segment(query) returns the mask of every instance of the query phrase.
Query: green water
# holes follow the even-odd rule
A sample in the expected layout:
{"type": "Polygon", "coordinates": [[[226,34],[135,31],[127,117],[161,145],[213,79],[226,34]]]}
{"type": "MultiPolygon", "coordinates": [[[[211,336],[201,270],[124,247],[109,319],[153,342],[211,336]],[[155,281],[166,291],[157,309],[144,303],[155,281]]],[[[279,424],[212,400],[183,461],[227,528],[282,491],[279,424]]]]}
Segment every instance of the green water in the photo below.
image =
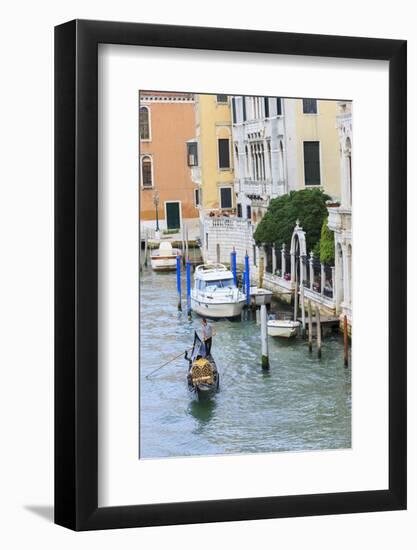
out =
{"type": "Polygon", "coordinates": [[[318,360],[316,351],[309,355],[305,339],[300,338],[287,340],[269,338],[270,371],[261,371],[261,356],[260,326],[254,321],[213,321],[217,334],[213,339],[212,353],[220,372],[220,391],[211,402],[191,401],[185,383],[187,364],[181,357],[160,370],[153,378],[147,379],[146,375],[172,357],[179,354],[192,344],[194,329],[201,330],[201,320],[197,315],[189,322],[185,312],[177,312],[176,273],[156,273],[146,267],[141,275],[140,404],[140,458],[334,449],[351,447],[351,369],[343,367],[343,339],[337,334],[324,339],[322,346],[322,359],[318,360]]]}

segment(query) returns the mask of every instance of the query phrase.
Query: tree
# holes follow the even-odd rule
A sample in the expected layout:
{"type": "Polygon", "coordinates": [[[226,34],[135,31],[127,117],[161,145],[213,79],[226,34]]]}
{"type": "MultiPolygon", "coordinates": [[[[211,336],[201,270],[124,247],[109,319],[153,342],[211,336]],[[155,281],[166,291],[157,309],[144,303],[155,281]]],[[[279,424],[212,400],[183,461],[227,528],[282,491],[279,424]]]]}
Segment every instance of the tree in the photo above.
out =
{"type": "Polygon", "coordinates": [[[335,251],[334,237],[334,233],[327,227],[328,218],[326,217],[322,225],[320,243],[320,259],[321,263],[334,265],[335,251]]]}
{"type": "Polygon", "coordinates": [[[258,225],[254,235],[255,242],[259,245],[264,244],[275,245],[279,247],[284,243],[289,245],[297,218],[306,234],[307,251],[311,251],[320,239],[323,222],[327,217],[328,214],[325,202],[331,198],[319,189],[304,189],[299,191],[292,191],[288,194],[279,197],[272,200],[264,217],[258,225]]]}

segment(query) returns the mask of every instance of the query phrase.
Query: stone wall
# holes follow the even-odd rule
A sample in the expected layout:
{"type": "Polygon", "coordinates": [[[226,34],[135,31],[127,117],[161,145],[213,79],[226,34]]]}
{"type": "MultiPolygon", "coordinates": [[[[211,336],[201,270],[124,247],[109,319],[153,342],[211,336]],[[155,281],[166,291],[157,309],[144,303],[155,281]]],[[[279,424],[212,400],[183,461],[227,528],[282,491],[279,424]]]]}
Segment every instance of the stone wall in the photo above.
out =
{"type": "Polygon", "coordinates": [[[258,253],[254,251],[254,243],[252,235],[253,229],[251,223],[247,220],[234,217],[205,217],[202,221],[202,253],[205,262],[218,262],[230,265],[230,255],[234,247],[237,254],[237,264],[240,269],[244,268],[245,255],[248,252],[251,275],[251,281],[254,285],[257,279],[257,268],[256,264],[259,260],[258,253]]]}

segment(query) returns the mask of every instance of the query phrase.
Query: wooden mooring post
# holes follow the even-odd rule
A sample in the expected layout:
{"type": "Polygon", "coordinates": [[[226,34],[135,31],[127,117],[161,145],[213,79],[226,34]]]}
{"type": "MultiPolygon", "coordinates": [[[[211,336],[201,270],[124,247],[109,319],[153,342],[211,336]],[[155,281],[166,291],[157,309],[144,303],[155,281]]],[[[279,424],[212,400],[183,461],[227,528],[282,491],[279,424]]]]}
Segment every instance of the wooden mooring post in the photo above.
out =
{"type": "Polygon", "coordinates": [[[262,254],[261,253],[259,260],[259,288],[263,288],[264,270],[264,258],[262,254]]]}
{"type": "Polygon", "coordinates": [[[305,339],[306,329],[305,312],[304,293],[304,285],[305,284],[301,283],[300,288],[300,300],[301,304],[302,324],[302,334],[305,339]]]}
{"type": "Polygon", "coordinates": [[[147,267],[148,263],[147,259],[148,247],[148,233],[146,230],[145,238],[144,255],[144,266],[147,267]]]}
{"type": "Polygon", "coordinates": [[[348,316],[344,315],[343,323],[344,333],[344,366],[348,368],[348,330],[347,317],[348,316]]]}
{"type": "Polygon", "coordinates": [[[311,300],[308,300],[308,345],[309,351],[311,354],[312,350],[312,336],[313,328],[312,315],[311,300]]]}
{"type": "Polygon", "coordinates": [[[317,342],[317,346],[318,358],[321,358],[321,328],[320,315],[320,311],[319,307],[316,306],[316,322],[317,342]]]}
{"type": "Polygon", "coordinates": [[[260,307],[261,327],[261,339],[262,351],[261,364],[263,370],[269,370],[268,342],[267,327],[267,314],[266,305],[262,304],[260,307]]]}
{"type": "Polygon", "coordinates": [[[298,284],[296,279],[295,283],[294,294],[294,321],[296,321],[298,316],[298,284]]]}

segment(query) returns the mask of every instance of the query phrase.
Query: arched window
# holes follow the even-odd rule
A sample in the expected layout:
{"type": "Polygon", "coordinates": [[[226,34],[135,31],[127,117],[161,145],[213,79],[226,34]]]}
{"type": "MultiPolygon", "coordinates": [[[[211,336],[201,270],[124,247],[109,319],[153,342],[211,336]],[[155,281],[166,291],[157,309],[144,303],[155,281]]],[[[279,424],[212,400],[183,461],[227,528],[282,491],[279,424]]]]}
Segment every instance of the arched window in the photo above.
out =
{"type": "Polygon", "coordinates": [[[150,140],[150,115],[149,108],[145,106],[141,106],[139,112],[139,118],[140,140],[150,140]]]}
{"type": "Polygon", "coordinates": [[[141,160],[141,165],[142,187],[145,188],[153,188],[153,175],[152,158],[148,155],[144,155],[141,160]]]}

